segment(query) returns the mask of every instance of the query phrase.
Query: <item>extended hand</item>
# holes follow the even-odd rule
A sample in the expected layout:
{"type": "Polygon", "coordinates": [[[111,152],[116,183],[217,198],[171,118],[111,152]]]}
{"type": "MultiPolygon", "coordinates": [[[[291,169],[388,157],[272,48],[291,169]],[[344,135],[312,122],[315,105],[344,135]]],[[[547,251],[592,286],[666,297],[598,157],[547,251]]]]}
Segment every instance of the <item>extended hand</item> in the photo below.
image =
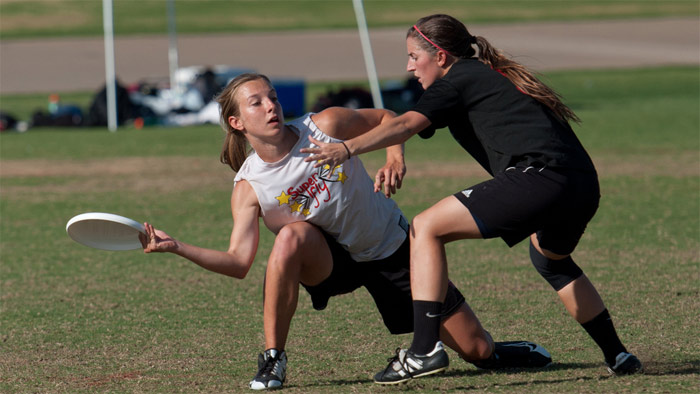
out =
{"type": "Polygon", "coordinates": [[[139,238],[145,253],[158,252],[171,252],[177,248],[177,242],[171,237],[164,232],[156,229],[148,223],[144,223],[146,234],[139,234],[139,238]]]}
{"type": "Polygon", "coordinates": [[[325,143],[317,140],[309,136],[309,141],[318,147],[316,148],[304,148],[300,149],[300,153],[310,153],[309,157],[305,158],[304,161],[309,162],[316,162],[314,165],[315,168],[326,165],[330,165],[330,168],[334,168],[349,159],[350,156],[348,151],[344,145],[340,143],[325,143]]]}
{"type": "Polygon", "coordinates": [[[387,198],[390,198],[392,194],[396,194],[397,190],[401,188],[403,178],[406,172],[406,168],[403,162],[394,161],[390,163],[386,163],[383,167],[379,169],[375,177],[374,191],[379,193],[382,189],[382,183],[384,186],[384,193],[387,198]]]}

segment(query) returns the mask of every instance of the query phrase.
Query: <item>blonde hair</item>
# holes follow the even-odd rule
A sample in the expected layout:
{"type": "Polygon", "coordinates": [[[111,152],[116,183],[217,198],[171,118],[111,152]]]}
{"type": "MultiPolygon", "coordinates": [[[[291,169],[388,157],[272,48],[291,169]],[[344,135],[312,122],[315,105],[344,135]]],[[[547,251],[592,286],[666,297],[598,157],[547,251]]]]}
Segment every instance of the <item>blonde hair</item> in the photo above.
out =
{"type": "Polygon", "coordinates": [[[237,99],[237,94],[240,87],[246,83],[257,80],[265,80],[271,87],[272,85],[268,77],[264,75],[255,73],[244,73],[231,80],[228,84],[215,99],[220,105],[220,125],[226,134],[219,160],[224,164],[229,165],[236,173],[240,168],[248,155],[250,150],[246,139],[242,133],[230,125],[228,119],[232,116],[236,117],[240,116],[240,111],[237,99]]]}
{"type": "Polygon", "coordinates": [[[437,53],[437,47],[441,48],[449,54],[458,58],[471,58],[477,53],[472,44],[476,44],[479,50],[478,59],[483,63],[507,77],[520,91],[534,98],[549,108],[557,118],[565,122],[572,121],[580,124],[578,116],[567,106],[563,103],[561,95],[549,87],[537,78],[534,73],[521,64],[503,55],[501,51],[495,48],[483,37],[471,35],[464,24],[449,15],[437,14],[419,19],[415,26],[421,31],[412,26],[408,31],[407,37],[413,37],[423,49],[431,53],[437,53]]]}

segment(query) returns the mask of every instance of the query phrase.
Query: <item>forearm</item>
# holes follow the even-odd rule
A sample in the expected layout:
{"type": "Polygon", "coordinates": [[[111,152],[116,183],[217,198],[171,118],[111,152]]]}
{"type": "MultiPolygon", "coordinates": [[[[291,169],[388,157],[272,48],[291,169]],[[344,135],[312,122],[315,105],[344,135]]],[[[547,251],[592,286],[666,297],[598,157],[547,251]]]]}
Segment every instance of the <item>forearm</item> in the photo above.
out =
{"type": "Polygon", "coordinates": [[[171,252],[193,262],[201,267],[213,272],[241,279],[245,278],[252,264],[254,256],[246,256],[236,251],[221,251],[203,248],[192,245],[180,241],[176,241],[176,248],[171,252]]]}
{"type": "Polygon", "coordinates": [[[318,147],[301,148],[299,152],[311,154],[304,161],[315,162],[314,167],[327,166],[335,167],[348,160],[351,156],[395,145],[401,144],[413,135],[431,125],[427,117],[415,111],[408,111],[402,115],[385,121],[383,117],[380,124],[372,129],[354,137],[346,140],[342,143],[325,143],[309,136],[309,141],[318,147]]]}
{"type": "Polygon", "coordinates": [[[348,148],[353,156],[387,147],[394,145],[401,144],[413,135],[411,131],[401,119],[398,117],[390,120],[378,126],[369,132],[363,134],[354,138],[345,141],[345,144],[348,148]]]}
{"type": "Polygon", "coordinates": [[[367,152],[391,146],[402,144],[412,136],[430,125],[429,120],[422,114],[413,111],[409,111],[399,116],[384,120],[376,127],[370,131],[345,142],[352,155],[358,155],[367,152]]]}

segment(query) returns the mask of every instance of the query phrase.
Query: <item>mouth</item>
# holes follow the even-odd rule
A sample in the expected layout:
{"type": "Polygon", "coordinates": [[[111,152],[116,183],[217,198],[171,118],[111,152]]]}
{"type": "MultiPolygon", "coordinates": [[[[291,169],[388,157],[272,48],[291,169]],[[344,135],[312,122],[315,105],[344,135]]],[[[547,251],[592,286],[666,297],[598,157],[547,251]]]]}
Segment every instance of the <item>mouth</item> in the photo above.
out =
{"type": "Polygon", "coordinates": [[[273,117],[269,119],[267,123],[269,124],[278,123],[279,123],[279,117],[275,116],[273,116],[273,117]]]}

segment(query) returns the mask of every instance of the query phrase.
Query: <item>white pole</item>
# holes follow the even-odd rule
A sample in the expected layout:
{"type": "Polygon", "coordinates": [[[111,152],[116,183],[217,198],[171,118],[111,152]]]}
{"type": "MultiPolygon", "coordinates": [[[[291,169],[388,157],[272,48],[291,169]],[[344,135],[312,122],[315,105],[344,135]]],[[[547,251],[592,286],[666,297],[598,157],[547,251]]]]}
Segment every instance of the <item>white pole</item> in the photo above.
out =
{"type": "Polygon", "coordinates": [[[374,61],[365,16],[362,0],[353,0],[353,5],[357,21],[364,56],[365,64],[368,75],[369,82],[375,108],[383,109],[383,103],[374,61]]]}
{"type": "Polygon", "coordinates": [[[167,4],[169,39],[169,48],[168,53],[170,81],[170,88],[173,93],[177,89],[176,74],[178,67],[178,53],[177,42],[174,0],[168,0],[167,4]]]}
{"type": "Polygon", "coordinates": [[[117,130],[117,117],[116,88],[115,63],[114,46],[112,0],[103,0],[103,18],[104,36],[105,58],[106,83],[108,126],[109,131],[114,132],[117,130]]]}

